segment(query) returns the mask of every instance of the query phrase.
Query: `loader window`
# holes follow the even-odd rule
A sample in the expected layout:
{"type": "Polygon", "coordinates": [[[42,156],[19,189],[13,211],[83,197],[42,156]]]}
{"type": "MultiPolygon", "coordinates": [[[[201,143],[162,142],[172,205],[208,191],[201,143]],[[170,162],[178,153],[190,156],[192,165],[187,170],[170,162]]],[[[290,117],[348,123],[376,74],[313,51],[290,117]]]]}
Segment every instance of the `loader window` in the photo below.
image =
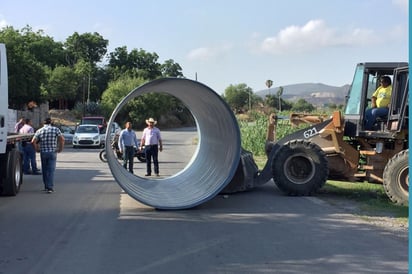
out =
{"type": "Polygon", "coordinates": [[[367,95],[368,103],[367,107],[371,107],[371,102],[370,100],[373,94],[379,86],[379,82],[378,79],[380,79],[380,76],[378,77],[374,75],[369,75],[367,90],[367,95]]]}
{"type": "Polygon", "coordinates": [[[348,94],[348,98],[345,110],[345,115],[356,114],[360,114],[360,107],[362,91],[363,76],[364,72],[364,67],[363,65],[359,65],[356,69],[352,84],[348,94]]]}

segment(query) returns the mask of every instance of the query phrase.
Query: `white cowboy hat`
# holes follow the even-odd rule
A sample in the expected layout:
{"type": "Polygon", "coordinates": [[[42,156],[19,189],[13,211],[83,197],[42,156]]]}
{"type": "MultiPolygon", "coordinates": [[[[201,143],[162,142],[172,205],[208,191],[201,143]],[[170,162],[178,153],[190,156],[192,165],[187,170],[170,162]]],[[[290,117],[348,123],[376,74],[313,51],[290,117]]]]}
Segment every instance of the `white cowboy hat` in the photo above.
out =
{"type": "Polygon", "coordinates": [[[150,118],[146,120],[146,124],[153,123],[155,124],[153,125],[157,124],[157,120],[156,122],[153,118],[150,118]]]}

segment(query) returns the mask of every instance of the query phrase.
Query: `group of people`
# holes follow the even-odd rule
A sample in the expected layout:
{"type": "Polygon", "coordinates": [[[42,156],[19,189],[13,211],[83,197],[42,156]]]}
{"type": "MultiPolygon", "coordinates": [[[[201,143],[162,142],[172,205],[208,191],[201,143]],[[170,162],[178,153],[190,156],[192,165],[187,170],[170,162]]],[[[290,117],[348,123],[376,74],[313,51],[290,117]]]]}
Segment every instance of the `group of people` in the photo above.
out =
{"type": "Polygon", "coordinates": [[[44,191],[48,193],[54,193],[54,174],[56,166],[57,154],[63,150],[64,144],[64,138],[59,128],[53,126],[51,118],[45,118],[43,127],[39,129],[35,132],[30,119],[21,118],[15,125],[15,132],[23,134],[30,134],[35,133],[31,141],[32,142],[25,142],[21,144],[23,156],[23,170],[24,174],[42,175],[44,187],[44,191]],[[36,157],[36,152],[40,152],[41,164],[41,174],[37,168],[36,157]]]}
{"type": "Polygon", "coordinates": [[[133,131],[131,122],[127,122],[125,125],[125,129],[122,130],[119,135],[118,147],[119,151],[123,154],[123,166],[126,170],[128,166],[129,173],[133,173],[133,164],[134,160],[135,150],[136,149],[142,150],[144,145],[144,150],[146,161],[146,172],[145,176],[152,176],[152,161],[153,159],[154,175],[159,176],[159,171],[158,152],[163,150],[163,145],[161,135],[159,128],[155,127],[157,122],[152,117],[146,120],[147,127],[143,130],[141,139],[139,144],[135,131],[133,131]]]}
{"type": "MultiPolygon", "coordinates": [[[[53,126],[51,118],[45,118],[43,127],[34,132],[31,120],[27,118],[21,118],[16,124],[14,129],[16,133],[25,134],[35,134],[30,142],[25,142],[21,144],[21,149],[23,156],[23,170],[24,174],[42,175],[45,193],[54,193],[54,175],[56,167],[57,157],[57,153],[62,152],[64,145],[64,138],[59,128],[53,126]],[[36,152],[40,152],[41,164],[41,171],[37,168],[36,157],[36,152]]],[[[163,151],[163,146],[160,131],[155,125],[157,123],[152,117],[146,120],[147,126],[143,131],[141,139],[139,144],[135,131],[133,131],[131,122],[127,122],[124,129],[120,133],[118,145],[120,151],[123,155],[124,164],[124,168],[129,168],[129,172],[133,173],[133,166],[135,149],[142,150],[144,148],[146,159],[146,172],[145,176],[152,176],[151,163],[153,159],[154,175],[159,176],[159,172],[158,151],[163,151]]]]}
{"type": "MultiPolygon", "coordinates": [[[[23,173],[27,175],[27,174],[40,175],[40,171],[37,167],[36,157],[36,153],[33,143],[25,141],[21,143],[21,150],[23,154],[23,173]]],[[[15,124],[15,132],[22,134],[34,134],[34,129],[32,125],[32,121],[27,118],[22,118],[15,124]]]]}

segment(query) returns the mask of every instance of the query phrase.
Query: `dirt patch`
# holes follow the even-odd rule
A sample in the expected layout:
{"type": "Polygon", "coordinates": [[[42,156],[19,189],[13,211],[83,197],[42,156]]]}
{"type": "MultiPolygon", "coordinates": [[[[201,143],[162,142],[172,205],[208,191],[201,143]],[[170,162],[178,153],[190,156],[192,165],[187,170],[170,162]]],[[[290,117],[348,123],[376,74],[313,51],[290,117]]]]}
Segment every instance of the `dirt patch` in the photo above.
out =
{"type": "Polygon", "coordinates": [[[56,110],[54,109],[49,111],[49,114],[52,119],[54,124],[57,125],[75,126],[79,121],[79,119],[75,117],[75,116],[72,111],[66,110],[56,110]]]}
{"type": "Polygon", "coordinates": [[[386,229],[391,231],[398,232],[408,232],[409,226],[408,218],[397,218],[393,216],[388,212],[374,212],[363,209],[362,203],[356,201],[340,198],[335,196],[333,197],[323,197],[320,199],[334,206],[342,209],[346,212],[357,216],[363,220],[369,223],[386,229]]]}

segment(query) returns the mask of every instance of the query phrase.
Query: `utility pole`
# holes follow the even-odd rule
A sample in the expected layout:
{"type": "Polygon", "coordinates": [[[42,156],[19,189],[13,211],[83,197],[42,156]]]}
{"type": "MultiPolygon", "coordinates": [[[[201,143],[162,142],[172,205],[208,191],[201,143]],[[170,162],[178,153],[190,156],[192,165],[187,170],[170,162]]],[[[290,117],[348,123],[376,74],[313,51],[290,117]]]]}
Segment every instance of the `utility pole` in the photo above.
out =
{"type": "Polygon", "coordinates": [[[251,111],[251,91],[248,92],[249,98],[249,111],[251,111]]]}

